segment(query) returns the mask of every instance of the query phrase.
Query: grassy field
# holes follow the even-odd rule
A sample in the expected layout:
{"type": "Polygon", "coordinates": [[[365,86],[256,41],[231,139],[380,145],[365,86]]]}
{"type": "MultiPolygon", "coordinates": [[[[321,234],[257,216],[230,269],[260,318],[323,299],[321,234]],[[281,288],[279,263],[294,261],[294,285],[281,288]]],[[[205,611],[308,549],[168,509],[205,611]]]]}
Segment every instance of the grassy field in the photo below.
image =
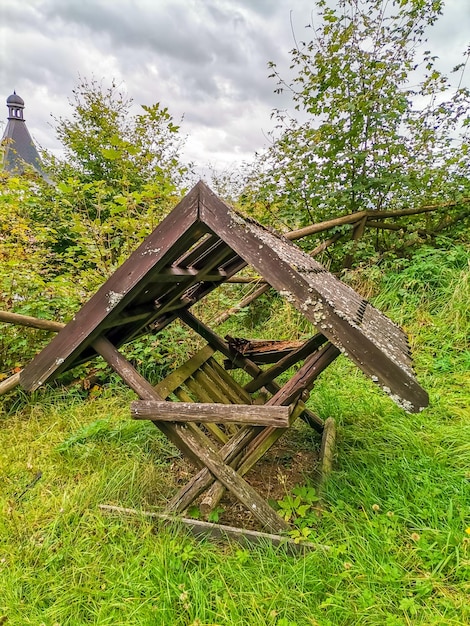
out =
{"type": "MultiPolygon", "coordinates": [[[[182,626],[289,626],[384,625],[461,626],[470,623],[470,442],[469,249],[461,246],[436,251],[423,249],[411,262],[396,262],[393,271],[384,272],[376,267],[347,277],[410,333],[418,378],[430,394],[431,406],[419,415],[409,415],[400,410],[342,356],[321,378],[310,400],[312,408],[324,418],[334,415],[339,425],[336,464],[325,491],[326,506],[323,515],[297,521],[308,525],[312,540],[331,548],[293,557],[268,545],[248,550],[235,545],[195,541],[180,529],[159,527],[144,518],[105,517],[98,509],[100,502],[145,509],[161,505],[174,489],[172,472],[179,455],[152,425],[128,420],[128,406],[134,395],[115,382],[86,394],[76,387],[38,390],[31,398],[18,390],[0,400],[0,623],[9,626],[149,625],[182,626]]],[[[279,301],[267,319],[261,311],[249,331],[270,337],[272,330],[283,328],[283,339],[303,332],[298,316],[279,301]]],[[[250,320],[243,313],[237,323],[245,326],[250,320]]]]}

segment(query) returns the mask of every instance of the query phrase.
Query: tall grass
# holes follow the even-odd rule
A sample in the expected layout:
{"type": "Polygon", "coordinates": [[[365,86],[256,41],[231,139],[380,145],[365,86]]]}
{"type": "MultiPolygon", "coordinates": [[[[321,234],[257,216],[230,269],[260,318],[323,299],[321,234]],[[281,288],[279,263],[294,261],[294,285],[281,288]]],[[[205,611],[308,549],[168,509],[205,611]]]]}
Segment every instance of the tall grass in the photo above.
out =
{"type": "MultiPolygon", "coordinates": [[[[128,407],[133,394],[116,383],[85,398],[74,390],[44,389],[29,398],[20,392],[4,397],[0,417],[0,614],[10,626],[99,625],[239,626],[374,625],[462,626],[470,622],[470,474],[469,295],[468,250],[462,246],[458,250],[422,251],[417,257],[385,270],[375,268],[350,279],[375,296],[375,302],[399,323],[404,325],[411,336],[418,378],[430,394],[431,406],[417,416],[404,413],[342,356],[322,375],[311,397],[311,407],[323,417],[334,416],[339,425],[335,468],[324,493],[327,505],[322,515],[311,521],[313,540],[331,548],[293,557],[268,545],[248,550],[232,545],[191,540],[183,530],[156,525],[143,518],[124,519],[103,516],[96,505],[103,502],[145,509],[163,504],[180,478],[176,451],[152,425],[128,420],[128,407]]],[[[268,317],[262,309],[250,323],[244,313],[224,328],[234,334],[283,338],[307,336],[310,330],[294,311],[276,299],[268,317]]]]}

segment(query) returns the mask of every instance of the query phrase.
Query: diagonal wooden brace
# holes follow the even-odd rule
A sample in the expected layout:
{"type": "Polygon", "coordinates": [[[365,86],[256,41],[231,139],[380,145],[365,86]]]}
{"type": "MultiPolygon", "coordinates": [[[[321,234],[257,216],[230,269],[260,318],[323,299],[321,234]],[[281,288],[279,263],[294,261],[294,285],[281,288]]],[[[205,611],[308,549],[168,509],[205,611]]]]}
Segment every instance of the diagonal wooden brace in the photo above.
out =
{"type": "MultiPolygon", "coordinates": [[[[268,428],[246,428],[250,435],[240,432],[227,443],[219,452],[226,463],[230,463],[241,454],[241,465],[242,475],[247,472],[287,429],[268,428]]],[[[267,404],[288,404],[293,397],[293,390],[297,389],[297,394],[310,387],[318,376],[340,353],[336,347],[330,344],[325,349],[308,359],[293,378],[270,399],[267,404]]],[[[167,506],[168,511],[180,512],[186,509],[194,499],[200,495],[214,483],[214,479],[207,470],[203,469],[184,486],[169,502],[167,506]]],[[[302,412],[304,405],[300,401],[292,416],[294,419],[302,412]]],[[[219,488],[214,488],[219,499],[224,491],[219,488]]]]}
{"type": "MultiPolygon", "coordinates": [[[[288,529],[289,525],[268,505],[254,489],[229,466],[225,464],[224,459],[212,449],[207,440],[194,426],[191,428],[184,425],[159,422],[153,422],[181,451],[199,467],[204,466],[250,510],[263,526],[273,532],[278,532],[288,529]]],[[[134,368],[105,337],[100,337],[93,342],[93,347],[138,395],[144,400],[152,400],[161,401],[162,399],[149,382],[138,373],[134,368]]]]}

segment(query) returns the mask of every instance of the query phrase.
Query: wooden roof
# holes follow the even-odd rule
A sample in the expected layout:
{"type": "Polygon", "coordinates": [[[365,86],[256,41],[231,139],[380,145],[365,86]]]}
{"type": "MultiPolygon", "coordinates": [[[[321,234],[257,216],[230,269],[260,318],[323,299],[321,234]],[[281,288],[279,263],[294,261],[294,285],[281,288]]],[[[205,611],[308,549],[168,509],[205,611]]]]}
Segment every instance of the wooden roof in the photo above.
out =
{"type": "Polygon", "coordinates": [[[416,412],[428,405],[428,397],[415,378],[406,335],[400,328],[317,262],[285,238],[253,221],[242,217],[218,198],[204,183],[199,182],[143,243],[83,307],[74,318],[22,372],[20,382],[26,390],[33,390],[63,371],[96,356],[91,343],[102,334],[118,347],[145,331],[151,323],[153,332],[160,330],[177,317],[179,312],[188,308],[248,264],[252,266],[267,282],[300,311],[335,345],[363,371],[383,388],[395,402],[410,412],[416,412]]]}

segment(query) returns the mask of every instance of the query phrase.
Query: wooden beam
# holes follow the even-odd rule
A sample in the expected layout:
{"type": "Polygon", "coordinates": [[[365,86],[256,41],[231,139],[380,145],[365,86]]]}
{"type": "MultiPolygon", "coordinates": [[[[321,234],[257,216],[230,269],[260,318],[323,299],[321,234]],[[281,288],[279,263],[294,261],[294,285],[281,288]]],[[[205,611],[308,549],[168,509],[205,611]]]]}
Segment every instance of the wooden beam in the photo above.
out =
{"type": "MultiPolygon", "coordinates": [[[[229,358],[233,357],[231,352],[227,343],[222,339],[209,327],[193,315],[193,314],[186,310],[179,314],[180,319],[208,342],[213,348],[229,358]]],[[[311,411],[304,406],[301,418],[319,433],[323,431],[323,421],[311,411]]],[[[254,379],[263,372],[257,365],[250,360],[240,355],[236,357],[245,371],[254,379]]],[[[273,394],[277,393],[281,387],[273,381],[266,384],[266,388],[273,394]]]]}
{"type": "Polygon", "coordinates": [[[45,330],[53,332],[58,332],[66,325],[63,323],[49,320],[5,311],[0,311],[0,322],[2,322],[45,330]]]}
{"type": "Polygon", "coordinates": [[[271,544],[277,547],[284,548],[289,552],[295,554],[302,553],[307,550],[321,550],[328,552],[331,548],[327,545],[305,542],[297,543],[292,539],[282,535],[238,528],[232,526],[212,523],[185,517],[179,517],[157,512],[141,511],[134,509],[102,504],[98,508],[105,513],[113,515],[123,515],[148,518],[167,523],[182,524],[196,537],[207,536],[215,540],[230,540],[235,541],[245,546],[271,544]]]}
{"type": "MultiPolygon", "coordinates": [[[[149,382],[143,377],[138,372],[116,348],[112,343],[104,337],[100,337],[93,342],[93,347],[133,391],[143,400],[147,400],[162,401],[163,399],[149,382]]],[[[160,423],[152,422],[161,431],[167,436],[169,440],[185,454],[197,467],[201,467],[202,463],[198,458],[182,439],[175,425],[163,422],[160,423]]]]}
{"type": "Polygon", "coordinates": [[[131,416],[135,419],[148,419],[156,421],[208,423],[225,423],[244,424],[258,426],[270,426],[284,428],[289,426],[289,420],[292,410],[290,406],[275,406],[213,403],[209,404],[157,401],[136,401],[131,404],[131,416]]]}

